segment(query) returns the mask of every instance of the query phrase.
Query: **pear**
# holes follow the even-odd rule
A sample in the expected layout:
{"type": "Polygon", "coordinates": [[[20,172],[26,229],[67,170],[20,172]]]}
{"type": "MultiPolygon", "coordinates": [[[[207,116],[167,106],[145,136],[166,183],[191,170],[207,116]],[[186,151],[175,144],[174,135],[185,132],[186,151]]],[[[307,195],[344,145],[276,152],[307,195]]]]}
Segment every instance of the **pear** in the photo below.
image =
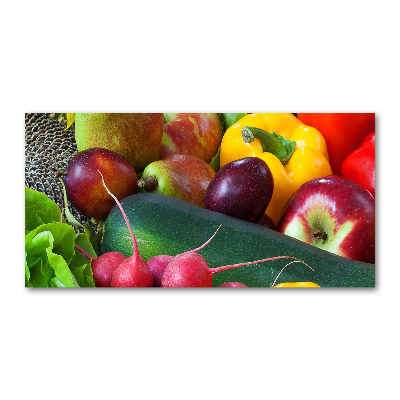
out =
{"type": "Polygon", "coordinates": [[[189,155],[173,154],[161,160],[155,161],[151,163],[147,166],[138,182],[138,193],[149,192],[157,193],[170,196],[196,205],[200,207],[204,208],[204,201],[207,188],[211,180],[215,174],[214,170],[204,161],[197,157],[189,155]]]}
{"type": "Polygon", "coordinates": [[[146,166],[157,158],[158,153],[163,134],[164,118],[163,113],[77,113],[75,119],[75,137],[78,149],[80,151],[95,147],[104,148],[111,150],[125,157],[138,173],[144,170],[146,166]]]}

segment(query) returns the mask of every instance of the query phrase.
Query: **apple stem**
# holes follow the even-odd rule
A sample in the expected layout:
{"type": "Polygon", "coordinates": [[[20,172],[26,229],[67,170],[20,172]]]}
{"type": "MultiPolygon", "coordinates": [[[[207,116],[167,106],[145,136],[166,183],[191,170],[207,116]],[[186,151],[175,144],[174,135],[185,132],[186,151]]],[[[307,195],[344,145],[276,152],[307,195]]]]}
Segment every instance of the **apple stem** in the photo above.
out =
{"type": "Polygon", "coordinates": [[[318,229],[314,231],[313,236],[316,240],[322,239],[322,243],[325,243],[327,239],[327,233],[319,229],[318,229]]]}

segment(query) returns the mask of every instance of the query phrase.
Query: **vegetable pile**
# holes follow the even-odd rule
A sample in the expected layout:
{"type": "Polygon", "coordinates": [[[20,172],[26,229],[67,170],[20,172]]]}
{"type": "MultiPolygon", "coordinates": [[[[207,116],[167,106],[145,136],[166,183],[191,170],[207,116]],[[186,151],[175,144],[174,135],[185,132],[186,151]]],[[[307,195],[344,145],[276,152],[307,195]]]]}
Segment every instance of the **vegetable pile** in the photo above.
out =
{"type": "Polygon", "coordinates": [[[39,191],[25,187],[25,287],[271,287],[275,288],[370,287],[375,285],[375,126],[371,124],[372,114],[299,114],[283,113],[189,114],[149,114],[67,114],[63,120],[74,130],[78,153],[68,160],[68,168],[53,172],[63,187],[61,206],[39,191]],[[340,137],[342,148],[336,155],[332,137],[340,137]],[[90,225],[75,218],[77,211],[90,220],[90,225]],[[348,135],[350,147],[342,149],[348,135]]]}

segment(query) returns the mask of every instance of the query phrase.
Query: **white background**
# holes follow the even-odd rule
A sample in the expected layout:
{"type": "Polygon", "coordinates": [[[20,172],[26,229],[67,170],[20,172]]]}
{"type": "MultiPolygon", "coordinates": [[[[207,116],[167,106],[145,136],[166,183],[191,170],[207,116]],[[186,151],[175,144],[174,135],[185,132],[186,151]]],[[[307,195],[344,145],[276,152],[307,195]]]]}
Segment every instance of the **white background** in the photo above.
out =
{"type": "Polygon", "coordinates": [[[204,1],[196,3],[180,1],[133,3],[72,1],[59,3],[41,0],[33,2],[14,2],[2,7],[1,131],[3,140],[1,163],[2,178],[1,219],[3,248],[1,298],[1,330],[2,398],[59,399],[257,399],[393,399],[398,391],[399,329],[398,325],[399,286],[398,205],[399,93],[398,19],[389,2],[368,3],[359,1],[239,2],[204,1]],[[376,289],[340,289],[309,291],[242,290],[224,291],[200,290],[25,290],[23,246],[24,112],[74,112],[79,111],[106,112],[302,112],[375,112],[377,137],[377,283],[376,289]]]}

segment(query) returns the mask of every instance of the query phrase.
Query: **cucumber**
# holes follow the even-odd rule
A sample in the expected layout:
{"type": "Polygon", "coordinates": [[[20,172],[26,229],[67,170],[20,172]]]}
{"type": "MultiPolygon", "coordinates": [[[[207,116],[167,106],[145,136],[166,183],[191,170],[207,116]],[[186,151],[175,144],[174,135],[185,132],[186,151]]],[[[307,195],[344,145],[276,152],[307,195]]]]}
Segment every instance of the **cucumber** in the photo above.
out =
{"type": "MultiPolygon", "coordinates": [[[[162,194],[142,193],[129,196],[121,201],[137,240],[140,254],[146,261],[156,255],[175,255],[197,248],[210,238],[221,224],[221,228],[208,245],[199,252],[207,261],[210,268],[278,256],[291,256],[301,259],[315,270],[313,271],[302,263],[293,263],[283,270],[277,283],[306,281],[313,282],[323,287],[375,287],[375,265],[352,260],[333,254],[259,225],[241,220],[201,208],[192,204],[162,194]]],[[[239,267],[215,274],[213,278],[213,287],[231,281],[241,282],[251,287],[270,287],[283,267],[293,260],[281,259],[253,265],[239,267]]],[[[101,254],[110,251],[117,251],[127,256],[132,255],[133,251],[131,238],[120,210],[115,206],[111,211],[105,223],[101,254]]]]}

